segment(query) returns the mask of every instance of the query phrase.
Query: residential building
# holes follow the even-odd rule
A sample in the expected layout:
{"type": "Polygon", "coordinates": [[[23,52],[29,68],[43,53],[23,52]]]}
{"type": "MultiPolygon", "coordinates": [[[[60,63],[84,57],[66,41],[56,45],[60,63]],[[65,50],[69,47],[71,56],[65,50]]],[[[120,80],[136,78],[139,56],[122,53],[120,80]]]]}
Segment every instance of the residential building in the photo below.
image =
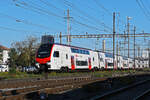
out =
{"type": "Polygon", "coordinates": [[[9,52],[10,49],[1,45],[0,46],[0,72],[8,71],[9,70],[8,66],[9,52]]]}

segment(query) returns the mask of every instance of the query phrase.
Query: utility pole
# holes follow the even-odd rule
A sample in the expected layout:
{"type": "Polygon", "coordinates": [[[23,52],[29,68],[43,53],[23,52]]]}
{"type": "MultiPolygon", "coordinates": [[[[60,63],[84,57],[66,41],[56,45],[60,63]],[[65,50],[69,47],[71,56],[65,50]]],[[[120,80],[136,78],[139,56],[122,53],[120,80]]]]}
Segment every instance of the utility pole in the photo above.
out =
{"type": "Polygon", "coordinates": [[[59,36],[60,40],[60,44],[62,44],[62,33],[61,31],[59,36]]]}
{"type": "Polygon", "coordinates": [[[117,62],[117,69],[118,67],[118,54],[119,56],[118,52],[119,52],[118,48],[119,50],[118,45],[118,40],[117,43],[116,52],[117,60],[116,58],[117,62]]]}
{"type": "Polygon", "coordinates": [[[69,8],[67,11],[67,33],[68,35],[67,40],[69,46],[70,44],[70,21],[69,8]]]}
{"type": "Polygon", "coordinates": [[[140,56],[140,45],[138,48],[138,59],[140,56]]]}
{"type": "MultiPolygon", "coordinates": [[[[118,45],[118,48],[119,48],[118,50],[119,50],[118,53],[119,55],[121,55],[121,49],[120,49],[120,45],[118,45]]],[[[120,44],[120,43],[119,43],[120,44]]]]}
{"type": "Polygon", "coordinates": [[[148,65],[150,68],[150,41],[148,41],[148,65]]]}
{"type": "Polygon", "coordinates": [[[134,25],[134,70],[135,68],[135,39],[136,27],[134,25]]]}
{"type": "MultiPolygon", "coordinates": [[[[123,53],[125,57],[125,52],[126,42],[125,44],[126,40],[126,36],[124,39],[124,43],[123,48],[123,50],[124,48],[123,53]]],[[[126,35],[126,32],[124,30],[124,35],[126,35]]]]}
{"type": "Polygon", "coordinates": [[[113,14],[113,70],[115,67],[115,63],[114,65],[115,61],[115,11],[113,14]]]}
{"type": "Polygon", "coordinates": [[[67,13],[67,33],[68,37],[67,35],[67,41],[68,45],[70,45],[71,39],[70,34],[71,36],[70,31],[70,18],[71,18],[69,13],[70,13],[68,8],[67,13]]]}
{"type": "Polygon", "coordinates": [[[103,40],[102,45],[102,51],[105,52],[105,40],[103,40]]]}
{"type": "Polygon", "coordinates": [[[128,17],[127,18],[127,28],[128,40],[128,57],[129,59],[130,51],[129,53],[130,49],[130,44],[129,39],[130,29],[130,25],[129,20],[132,18],[128,17]]]}
{"type": "Polygon", "coordinates": [[[95,42],[95,50],[98,50],[99,40],[99,38],[97,38],[97,40],[95,42]]]}

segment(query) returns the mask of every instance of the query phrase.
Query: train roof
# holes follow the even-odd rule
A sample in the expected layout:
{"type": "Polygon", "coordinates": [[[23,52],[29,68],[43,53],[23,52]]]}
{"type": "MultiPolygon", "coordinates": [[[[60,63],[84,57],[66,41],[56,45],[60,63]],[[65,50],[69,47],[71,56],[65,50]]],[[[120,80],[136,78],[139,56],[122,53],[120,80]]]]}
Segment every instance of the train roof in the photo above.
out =
{"type": "MultiPolygon", "coordinates": [[[[52,44],[59,45],[69,47],[76,48],[80,49],[93,51],[98,52],[104,53],[109,55],[113,55],[113,53],[100,51],[98,50],[94,50],[87,48],[80,47],[71,45],[63,44],[58,43],[54,43],[52,44]]],[[[114,55],[117,56],[121,56],[126,59],[128,58],[128,57],[117,54],[114,55]]],[[[130,57],[130,59],[134,59],[132,58],[130,57]]]]}
{"type": "Polygon", "coordinates": [[[66,46],[69,47],[81,49],[93,51],[97,51],[95,50],[94,50],[86,48],[75,46],[65,44],[53,43],[56,45],[66,46]]]}

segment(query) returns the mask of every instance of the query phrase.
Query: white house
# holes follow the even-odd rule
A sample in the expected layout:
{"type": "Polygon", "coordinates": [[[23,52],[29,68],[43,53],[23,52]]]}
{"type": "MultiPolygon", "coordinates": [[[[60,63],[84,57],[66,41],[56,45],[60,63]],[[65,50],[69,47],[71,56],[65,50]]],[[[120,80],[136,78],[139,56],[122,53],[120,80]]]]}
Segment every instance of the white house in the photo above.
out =
{"type": "Polygon", "coordinates": [[[8,64],[9,55],[9,51],[10,49],[1,45],[0,46],[0,72],[9,71],[8,64]]]}

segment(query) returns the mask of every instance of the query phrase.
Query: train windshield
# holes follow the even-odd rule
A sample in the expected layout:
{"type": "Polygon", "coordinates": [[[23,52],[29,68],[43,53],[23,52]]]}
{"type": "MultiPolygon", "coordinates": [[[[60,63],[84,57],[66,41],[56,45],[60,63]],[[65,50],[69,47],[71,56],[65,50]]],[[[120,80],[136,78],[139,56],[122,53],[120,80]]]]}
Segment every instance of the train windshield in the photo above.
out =
{"type": "Polygon", "coordinates": [[[52,47],[53,44],[42,44],[39,48],[37,53],[37,57],[40,58],[45,58],[50,56],[50,54],[52,47]]]}

